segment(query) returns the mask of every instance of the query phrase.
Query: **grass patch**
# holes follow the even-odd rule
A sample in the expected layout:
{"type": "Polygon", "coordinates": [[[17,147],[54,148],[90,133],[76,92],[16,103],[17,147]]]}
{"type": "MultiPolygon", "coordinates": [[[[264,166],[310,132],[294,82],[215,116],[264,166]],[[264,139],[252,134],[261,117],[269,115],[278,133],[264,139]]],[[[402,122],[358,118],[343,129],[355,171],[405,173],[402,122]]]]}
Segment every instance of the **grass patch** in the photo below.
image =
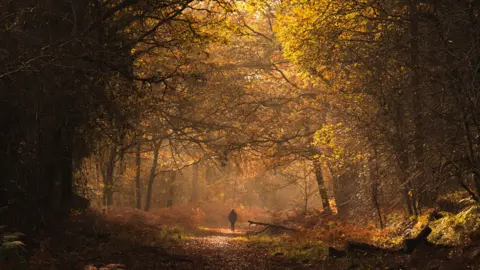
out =
{"type": "Polygon", "coordinates": [[[322,242],[295,238],[285,235],[278,236],[255,236],[248,238],[239,239],[239,241],[248,241],[250,246],[257,248],[264,248],[269,250],[272,256],[283,256],[289,259],[304,261],[316,261],[324,259],[326,257],[327,253],[326,249],[322,242]]]}
{"type": "Polygon", "coordinates": [[[250,240],[250,239],[244,236],[240,236],[232,238],[233,241],[245,242],[249,242],[250,240]]]}
{"type": "Polygon", "coordinates": [[[177,226],[169,227],[171,226],[162,226],[162,228],[158,236],[158,238],[161,242],[166,243],[177,243],[181,241],[189,238],[192,237],[192,234],[187,232],[182,228],[177,226]]]}

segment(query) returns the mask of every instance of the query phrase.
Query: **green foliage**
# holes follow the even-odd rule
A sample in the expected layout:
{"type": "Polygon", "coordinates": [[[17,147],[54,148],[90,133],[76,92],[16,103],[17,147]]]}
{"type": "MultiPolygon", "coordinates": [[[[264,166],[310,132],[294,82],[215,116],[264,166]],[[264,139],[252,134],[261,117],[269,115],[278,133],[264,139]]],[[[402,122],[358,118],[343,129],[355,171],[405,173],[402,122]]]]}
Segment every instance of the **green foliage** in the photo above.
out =
{"type": "Polygon", "coordinates": [[[323,162],[329,162],[332,164],[336,164],[341,167],[343,164],[343,160],[345,157],[346,150],[338,141],[340,137],[339,131],[342,127],[343,123],[339,123],[334,125],[330,124],[323,125],[321,129],[317,130],[313,138],[313,145],[319,147],[323,147],[329,149],[330,155],[318,155],[314,157],[319,159],[323,162]]]}
{"type": "Polygon", "coordinates": [[[383,235],[379,237],[373,237],[371,242],[378,246],[390,248],[391,247],[395,247],[401,245],[404,239],[404,237],[400,235],[390,235],[386,234],[388,235],[383,235]]]}
{"type": "Polygon", "coordinates": [[[480,220],[479,216],[480,210],[480,206],[476,205],[473,205],[456,214],[445,212],[440,212],[444,217],[430,224],[433,230],[432,234],[429,236],[429,240],[435,243],[444,244],[450,244],[457,245],[466,244],[470,241],[469,236],[471,232],[480,230],[480,220]]]}

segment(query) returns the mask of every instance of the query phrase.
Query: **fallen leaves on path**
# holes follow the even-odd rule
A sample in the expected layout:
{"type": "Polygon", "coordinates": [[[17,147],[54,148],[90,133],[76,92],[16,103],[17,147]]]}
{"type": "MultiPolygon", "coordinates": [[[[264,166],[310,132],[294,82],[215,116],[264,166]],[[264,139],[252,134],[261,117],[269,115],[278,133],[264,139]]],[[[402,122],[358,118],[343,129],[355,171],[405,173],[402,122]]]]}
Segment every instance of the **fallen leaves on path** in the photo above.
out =
{"type": "Polygon", "coordinates": [[[175,252],[192,259],[196,263],[189,269],[307,269],[299,264],[295,265],[291,264],[273,256],[268,249],[253,247],[245,239],[246,231],[242,230],[237,230],[233,232],[229,229],[215,228],[203,228],[200,236],[189,237],[177,246],[175,252]]]}

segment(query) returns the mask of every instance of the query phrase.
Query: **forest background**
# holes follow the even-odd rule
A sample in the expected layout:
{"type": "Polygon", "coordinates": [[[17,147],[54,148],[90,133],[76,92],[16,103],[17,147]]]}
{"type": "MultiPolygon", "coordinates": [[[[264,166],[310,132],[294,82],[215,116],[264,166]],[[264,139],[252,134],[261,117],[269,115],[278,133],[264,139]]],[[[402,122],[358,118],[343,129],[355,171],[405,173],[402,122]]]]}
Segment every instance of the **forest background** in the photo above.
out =
{"type": "Polygon", "coordinates": [[[0,143],[0,203],[3,215],[18,227],[45,222],[51,216],[69,212],[79,201],[79,195],[87,197],[94,208],[128,207],[152,212],[178,208],[192,216],[212,216],[196,224],[226,226],[226,216],[230,208],[238,208],[244,217],[272,219],[268,212],[280,215],[331,213],[346,221],[383,228],[396,225],[400,219],[420,216],[436,208],[457,210],[466,204],[477,207],[480,196],[480,122],[478,69],[480,65],[480,2],[471,0],[403,0],[393,1],[371,0],[198,1],[114,0],[19,0],[0,2],[0,94],[1,126],[0,143]]]}

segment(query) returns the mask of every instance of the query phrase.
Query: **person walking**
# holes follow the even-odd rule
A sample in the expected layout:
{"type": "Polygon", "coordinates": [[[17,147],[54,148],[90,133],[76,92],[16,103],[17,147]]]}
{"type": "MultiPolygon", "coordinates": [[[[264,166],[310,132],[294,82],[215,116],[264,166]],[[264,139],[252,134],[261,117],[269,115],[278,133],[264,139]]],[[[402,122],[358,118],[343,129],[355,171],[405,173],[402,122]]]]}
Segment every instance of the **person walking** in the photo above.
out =
{"type": "Polygon", "coordinates": [[[232,209],[229,214],[228,217],[228,219],[231,224],[231,231],[234,231],[235,229],[235,223],[237,220],[237,214],[234,209],[232,209]]]}

